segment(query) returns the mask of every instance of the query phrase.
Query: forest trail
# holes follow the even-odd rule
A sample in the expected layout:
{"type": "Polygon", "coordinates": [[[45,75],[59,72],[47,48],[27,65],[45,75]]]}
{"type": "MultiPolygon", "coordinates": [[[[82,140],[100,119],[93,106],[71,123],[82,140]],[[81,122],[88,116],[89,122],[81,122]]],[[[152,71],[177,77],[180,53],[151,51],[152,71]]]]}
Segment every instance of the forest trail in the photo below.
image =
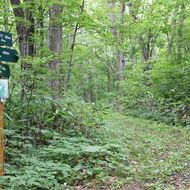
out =
{"type": "Polygon", "coordinates": [[[158,124],[155,122],[149,121],[142,119],[122,116],[117,114],[108,118],[104,127],[100,129],[100,134],[101,132],[106,142],[112,143],[116,146],[120,146],[121,150],[121,155],[127,158],[118,166],[120,171],[109,183],[110,187],[105,189],[135,190],[146,189],[190,189],[190,131],[188,128],[184,128],[169,126],[162,124],[158,124]]]}
{"type": "MultiPolygon", "coordinates": [[[[88,127],[85,134],[71,130],[71,131],[65,134],[46,130],[41,134],[48,139],[48,143],[41,146],[37,149],[35,148],[26,153],[19,153],[10,164],[6,164],[6,176],[0,179],[0,183],[4,184],[11,189],[19,190],[32,189],[79,190],[186,190],[190,189],[190,129],[186,128],[170,126],[143,119],[126,116],[117,113],[105,115],[105,125],[93,128],[88,127]],[[20,163],[21,167],[15,167],[16,161],[20,163]]],[[[26,144],[27,147],[31,144],[26,144]]]]}

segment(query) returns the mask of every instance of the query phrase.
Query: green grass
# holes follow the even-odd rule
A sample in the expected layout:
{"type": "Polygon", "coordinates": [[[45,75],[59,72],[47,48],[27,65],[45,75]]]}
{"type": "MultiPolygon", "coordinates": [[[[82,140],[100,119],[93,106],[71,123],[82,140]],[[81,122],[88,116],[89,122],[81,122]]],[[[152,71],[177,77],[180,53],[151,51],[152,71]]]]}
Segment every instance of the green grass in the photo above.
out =
{"type": "Polygon", "coordinates": [[[104,141],[107,142],[109,141],[121,147],[122,152],[127,157],[127,161],[123,164],[123,168],[120,169],[120,173],[117,174],[116,180],[114,185],[116,189],[125,185],[126,186],[132,184],[140,184],[142,189],[174,189],[176,184],[183,189],[190,189],[190,183],[184,176],[190,172],[190,129],[186,128],[182,128],[164,125],[142,119],[129,117],[125,117],[114,113],[111,117],[107,118],[107,121],[105,127],[101,129],[104,141]],[[176,183],[176,181],[172,182],[172,177],[177,175],[179,179],[176,183]],[[181,179],[181,183],[177,182],[181,179]]]}
{"type": "MultiPolygon", "coordinates": [[[[190,189],[190,177],[188,173],[190,173],[190,129],[184,128],[169,126],[146,120],[118,114],[111,114],[105,117],[105,125],[98,128],[88,129],[86,135],[78,133],[59,133],[46,130],[42,137],[48,139],[48,143],[43,145],[37,149],[30,144],[22,144],[30,150],[24,153],[15,148],[19,140],[18,135],[15,136],[7,147],[7,151],[11,160],[6,162],[6,176],[0,179],[1,184],[7,189],[32,190],[41,190],[50,189],[54,190],[71,189],[77,188],[82,189],[91,189],[91,187],[98,189],[126,189],[131,190],[138,189],[153,190],[166,189],[170,190],[175,189],[190,189]]],[[[12,135],[13,137],[15,132],[12,135]]]]}

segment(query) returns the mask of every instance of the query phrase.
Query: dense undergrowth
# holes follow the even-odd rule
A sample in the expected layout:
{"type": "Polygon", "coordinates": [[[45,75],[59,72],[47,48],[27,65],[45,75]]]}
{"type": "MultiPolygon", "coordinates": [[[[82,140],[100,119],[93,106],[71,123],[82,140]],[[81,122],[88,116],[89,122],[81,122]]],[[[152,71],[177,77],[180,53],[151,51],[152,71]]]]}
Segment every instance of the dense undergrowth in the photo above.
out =
{"type": "Polygon", "coordinates": [[[109,102],[113,102],[113,109],[121,111],[125,114],[130,114],[134,116],[140,117],[153,120],[162,123],[166,123],[171,125],[188,126],[190,125],[190,111],[189,106],[190,100],[189,96],[190,90],[189,78],[190,74],[189,65],[189,61],[186,60],[182,63],[176,63],[175,61],[172,63],[167,60],[160,60],[160,61],[128,66],[126,73],[127,77],[126,81],[120,83],[119,89],[117,93],[109,94],[109,102]]]}
{"type": "Polygon", "coordinates": [[[175,189],[175,184],[169,179],[173,176],[182,176],[189,174],[189,151],[190,101],[190,74],[189,1],[135,1],[94,1],[68,0],[59,2],[55,0],[43,1],[12,1],[5,0],[0,3],[2,15],[0,19],[1,30],[6,30],[12,33],[14,41],[12,45],[20,54],[20,64],[10,65],[11,71],[9,82],[10,95],[6,102],[5,111],[5,174],[0,180],[0,187],[9,190],[59,190],[86,186],[107,189],[119,189],[128,183],[125,189],[135,189],[129,185],[134,184],[141,189],[175,189]],[[54,14],[53,7],[58,5],[61,9],[59,14],[54,14]],[[57,50],[53,46],[53,42],[59,46],[57,50]],[[60,96],[59,101],[54,101],[53,98],[60,96]],[[57,36],[58,29],[62,29],[57,36]],[[56,32],[52,32],[54,27],[56,32]],[[18,15],[14,14],[18,11],[18,15]]]}
{"type": "MultiPolygon", "coordinates": [[[[167,91],[163,90],[166,94],[162,93],[158,96],[159,92],[162,88],[173,89],[177,82],[176,80],[173,86],[164,82],[164,77],[154,75],[154,69],[148,72],[144,72],[144,65],[135,65],[128,69],[128,79],[125,83],[121,83],[117,93],[109,94],[108,100],[112,100],[106,105],[106,100],[96,103],[92,103],[84,102],[79,96],[69,95],[63,97],[61,101],[55,102],[51,99],[47,97],[41,97],[33,95],[25,104],[19,104],[19,98],[10,98],[6,105],[5,116],[6,120],[5,161],[5,176],[1,177],[0,182],[5,189],[21,190],[70,189],[79,186],[94,186],[114,189],[118,189],[131,181],[140,181],[144,184],[146,180],[155,180],[157,177],[160,181],[150,184],[150,188],[160,187],[164,187],[164,181],[169,179],[175,172],[181,171],[181,163],[187,156],[185,149],[179,157],[171,148],[171,159],[157,166],[157,155],[161,154],[165,154],[165,146],[161,142],[165,137],[157,137],[161,144],[155,145],[156,139],[154,132],[168,130],[168,135],[173,135],[172,126],[159,125],[155,123],[148,122],[143,125],[140,123],[145,121],[132,118],[127,120],[119,115],[112,114],[114,110],[120,110],[126,115],[131,115],[145,118],[176,125],[188,125],[188,107],[181,107],[189,101],[186,96],[179,95],[182,100],[175,104],[173,103],[178,99],[170,94],[170,90],[167,91]],[[109,125],[104,126],[105,118],[107,114],[110,121],[109,125]],[[154,155],[156,156],[150,168],[148,163],[154,155]],[[138,174],[135,167],[137,163],[137,158],[140,169],[138,174]],[[153,80],[158,80],[157,87],[151,84],[153,80]],[[152,149],[147,149],[147,143],[151,142],[152,149]],[[155,148],[155,154],[150,151],[155,148]],[[152,130],[154,134],[148,134],[152,130]],[[147,152],[145,158],[143,152],[147,152]],[[149,126],[147,132],[146,125],[149,126]],[[186,113],[187,117],[183,118],[186,113]]],[[[175,66],[175,75],[179,67],[175,66]]],[[[166,72],[162,75],[171,75],[166,72]]],[[[166,154],[168,154],[167,146],[166,148],[166,154]]],[[[186,84],[187,92],[189,87],[186,84]]],[[[181,88],[181,92],[186,90],[181,88]]],[[[155,68],[160,65],[154,65],[155,68]]]]}
{"type": "MultiPolygon", "coordinates": [[[[20,96],[19,92],[14,97],[10,97],[6,104],[5,115],[6,122],[5,159],[5,175],[0,180],[1,183],[5,189],[25,190],[30,189],[38,190],[53,189],[73,189],[73,186],[81,186],[90,182],[97,185],[104,184],[108,185],[109,181],[114,181],[113,179],[118,178],[115,187],[117,189],[120,183],[126,182],[125,177],[136,176],[129,163],[131,154],[139,154],[132,151],[134,150],[135,142],[130,143],[126,140],[133,136],[133,132],[126,138],[114,137],[114,132],[107,131],[105,138],[104,118],[115,110],[120,111],[125,115],[129,115],[154,120],[160,123],[166,123],[172,125],[177,125],[186,126],[190,125],[190,119],[189,100],[188,95],[190,91],[190,86],[188,82],[190,72],[188,68],[188,64],[164,64],[160,62],[155,63],[141,64],[128,66],[127,73],[127,80],[118,84],[118,91],[108,94],[104,100],[93,103],[89,103],[84,101],[76,95],[70,94],[63,96],[59,102],[55,102],[51,98],[38,95],[34,93],[24,103],[20,101],[20,96]],[[131,151],[129,146],[132,146],[131,151]]],[[[180,166],[174,167],[176,159],[175,157],[171,164],[164,164],[162,170],[167,174],[160,177],[163,183],[165,177],[169,177],[176,170],[180,170],[180,166]]],[[[146,172],[154,175],[157,166],[153,164],[152,168],[148,168],[145,162],[146,172]]],[[[143,168],[137,179],[147,177],[142,175],[143,168]]],[[[114,129],[116,133],[119,129],[119,125],[114,129]]],[[[152,125],[156,129],[158,125],[152,125]]],[[[134,125],[137,131],[138,126],[134,125]]],[[[141,164],[144,160],[139,160],[141,164]]],[[[120,118],[113,117],[116,120],[120,118]]],[[[140,131],[141,126],[138,123],[140,131]]],[[[130,133],[129,129],[126,133],[130,133]]],[[[145,136],[146,139],[150,137],[145,136]]]]}
{"type": "MultiPolygon", "coordinates": [[[[172,158],[165,163],[157,165],[157,157],[152,162],[151,169],[147,166],[154,154],[147,152],[147,157],[140,156],[139,165],[144,164],[137,175],[135,170],[130,164],[132,155],[136,157],[146,151],[146,142],[153,142],[152,146],[156,153],[165,154],[162,150],[162,143],[158,146],[154,144],[156,138],[153,133],[151,137],[144,133],[142,142],[141,132],[147,128],[138,123],[126,124],[121,122],[126,120],[119,117],[113,117],[112,123],[122,120],[120,123],[109,131],[109,125],[105,128],[104,124],[106,114],[111,115],[115,111],[119,111],[124,115],[128,115],[153,120],[159,123],[166,123],[170,125],[161,127],[161,130],[172,128],[172,125],[185,126],[190,126],[190,113],[189,106],[190,100],[188,96],[190,90],[189,79],[190,73],[188,62],[172,64],[165,62],[159,61],[155,63],[151,62],[145,64],[129,65],[126,72],[128,80],[118,83],[118,90],[111,93],[105,94],[106,99],[102,99],[95,103],[86,102],[74,93],[68,94],[62,97],[58,103],[44,95],[40,97],[39,92],[34,92],[24,101],[20,101],[20,91],[15,91],[13,96],[10,97],[6,104],[5,115],[6,122],[5,159],[5,176],[1,177],[0,182],[5,189],[22,190],[71,189],[75,186],[83,186],[92,182],[92,186],[105,185],[105,190],[111,182],[111,188],[117,189],[132,179],[138,181],[155,180],[154,178],[159,177],[157,184],[153,183],[150,188],[160,187],[164,187],[164,180],[169,178],[177,171],[181,170],[180,162],[178,162],[178,156],[171,151],[172,158]],[[137,144],[132,140],[138,136],[137,144]],[[134,138],[132,134],[139,130],[134,138]]],[[[156,131],[158,124],[150,122],[151,130],[156,131]]],[[[186,158],[186,149],[179,159],[186,158]]],[[[174,135],[168,131],[169,135],[174,135]]],[[[136,160],[131,162],[136,164],[136,160]]]]}
{"type": "MultiPolygon", "coordinates": [[[[6,189],[57,189],[55,190],[63,189],[67,187],[82,184],[86,181],[95,180],[105,180],[105,178],[113,174],[113,172],[119,172],[118,164],[123,161],[124,157],[120,157],[121,148],[117,145],[112,144],[108,141],[106,144],[99,139],[91,136],[91,138],[84,137],[84,135],[78,134],[75,132],[65,135],[54,131],[46,130],[46,135],[52,136],[46,145],[42,145],[35,149],[29,142],[24,144],[18,134],[10,140],[6,153],[7,163],[5,166],[6,170],[6,175],[1,180],[1,184],[3,184],[6,189]],[[20,146],[24,149],[24,153],[20,146]],[[18,146],[23,143],[23,145],[18,146]]],[[[15,131],[11,133],[15,135],[15,131]]]]}
{"type": "Polygon", "coordinates": [[[31,142],[32,137],[22,135],[20,132],[14,129],[6,129],[7,140],[6,149],[6,163],[5,167],[6,175],[0,178],[0,182],[5,189],[38,190],[55,189],[55,190],[85,188],[89,189],[93,188],[98,189],[133,189],[133,184],[137,187],[149,190],[168,189],[172,190],[178,187],[186,189],[190,185],[188,180],[189,166],[189,138],[190,134],[187,128],[182,128],[169,126],[146,120],[127,116],[127,118],[117,113],[110,114],[104,117],[106,122],[104,126],[88,129],[88,133],[70,128],[63,132],[50,129],[45,129],[41,131],[41,136],[47,141],[36,146],[31,142]],[[175,179],[177,175],[181,178],[181,183],[175,179]]]}
{"type": "Polygon", "coordinates": [[[103,118],[106,112],[103,106],[97,104],[87,103],[75,96],[68,98],[64,98],[61,102],[57,103],[48,98],[38,98],[34,97],[27,104],[20,105],[15,102],[11,99],[7,105],[5,115],[6,119],[5,162],[5,176],[2,177],[0,183],[6,189],[41,189],[61,189],[68,188],[75,185],[82,184],[87,180],[94,179],[103,179],[112,174],[113,171],[118,171],[117,164],[124,159],[120,156],[121,148],[109,142],[102,141],[101,136],[96,136],[96,130],[103,125],[103,118]]]}

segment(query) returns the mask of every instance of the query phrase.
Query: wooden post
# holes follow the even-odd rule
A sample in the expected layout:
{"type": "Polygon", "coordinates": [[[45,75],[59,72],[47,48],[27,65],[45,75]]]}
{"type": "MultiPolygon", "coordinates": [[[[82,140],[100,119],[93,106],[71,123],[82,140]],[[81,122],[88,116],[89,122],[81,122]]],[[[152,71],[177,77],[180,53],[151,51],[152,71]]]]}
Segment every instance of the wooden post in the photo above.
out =
{"type": "Polygon", "coordinates": [[[2,102],[0,102],[0,176],[3,176],[4,174],[4,142],[3,127],[4,129],[3,124],[3,110],[4,106],[2,102]]]}

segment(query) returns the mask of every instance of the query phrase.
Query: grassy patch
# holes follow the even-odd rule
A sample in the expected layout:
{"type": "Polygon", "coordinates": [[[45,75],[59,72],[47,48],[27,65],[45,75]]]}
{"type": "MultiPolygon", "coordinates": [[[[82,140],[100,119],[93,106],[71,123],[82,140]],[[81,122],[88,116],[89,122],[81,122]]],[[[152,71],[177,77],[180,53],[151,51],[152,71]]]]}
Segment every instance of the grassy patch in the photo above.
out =
{"type": "MultiPolygon", "coordinates": [[[[187,175],[190,170],[189,164],[190,150],[190,130],[186,128],[182,128],[159,124],[155,122],[149,121],[143,119],[128,117],[123,117],[119,115],[113,115],[109,120],[108,118],[105,128],[109,131],[107,134],[112,134],[111,139],[121,146],[122,150],[126,150],[125,155],[126,153],[127,161],[122,170],[119,174],[117,179],[119,179],[116,183],[116,189],[120,187],[125,184],[130,184],[136,182],[141,184],[142,188],[149,189],[153,189],[166,188],[173,189],[176,185],[176,184],[172,177],[173,175],[186,173],[187,175]],[[125,175],[122,175],[122,171],[126,171],[125,175]]],[[[183,181],[183,178],[178,186],[182,188],[187,188],[189,184],[183,181]]]]}
{"type": "Polygon", "coordinates": [[[28,143],[23,145],[27,150],[27,152],[18,151],[17,145],[18,139],[13,138],[7,147],[7,152],[12,152],[12,156],[8,154],[11,159],[7,161],[6,168],[6,175],[0,179],[6,189],[24,189],[38,190],[53,189],[57,190],[66,189],[86,189],[94,188],[101,189],[133,189],[138,187],[140,189],[174,189],[178,187],[182,189],[186,189],[190,186],[189,182],[190,162],[190,130],[186,128],[182,128],[164,125],[142,119],[118,115],[120,114],[112,114],[105,118],[106,124],[99,128],[88,130],[87,135],[72,132],[67,134],[59,133],[47,130],[45,134],[49,139],[47,143],[37,148],[28,143]]]}

